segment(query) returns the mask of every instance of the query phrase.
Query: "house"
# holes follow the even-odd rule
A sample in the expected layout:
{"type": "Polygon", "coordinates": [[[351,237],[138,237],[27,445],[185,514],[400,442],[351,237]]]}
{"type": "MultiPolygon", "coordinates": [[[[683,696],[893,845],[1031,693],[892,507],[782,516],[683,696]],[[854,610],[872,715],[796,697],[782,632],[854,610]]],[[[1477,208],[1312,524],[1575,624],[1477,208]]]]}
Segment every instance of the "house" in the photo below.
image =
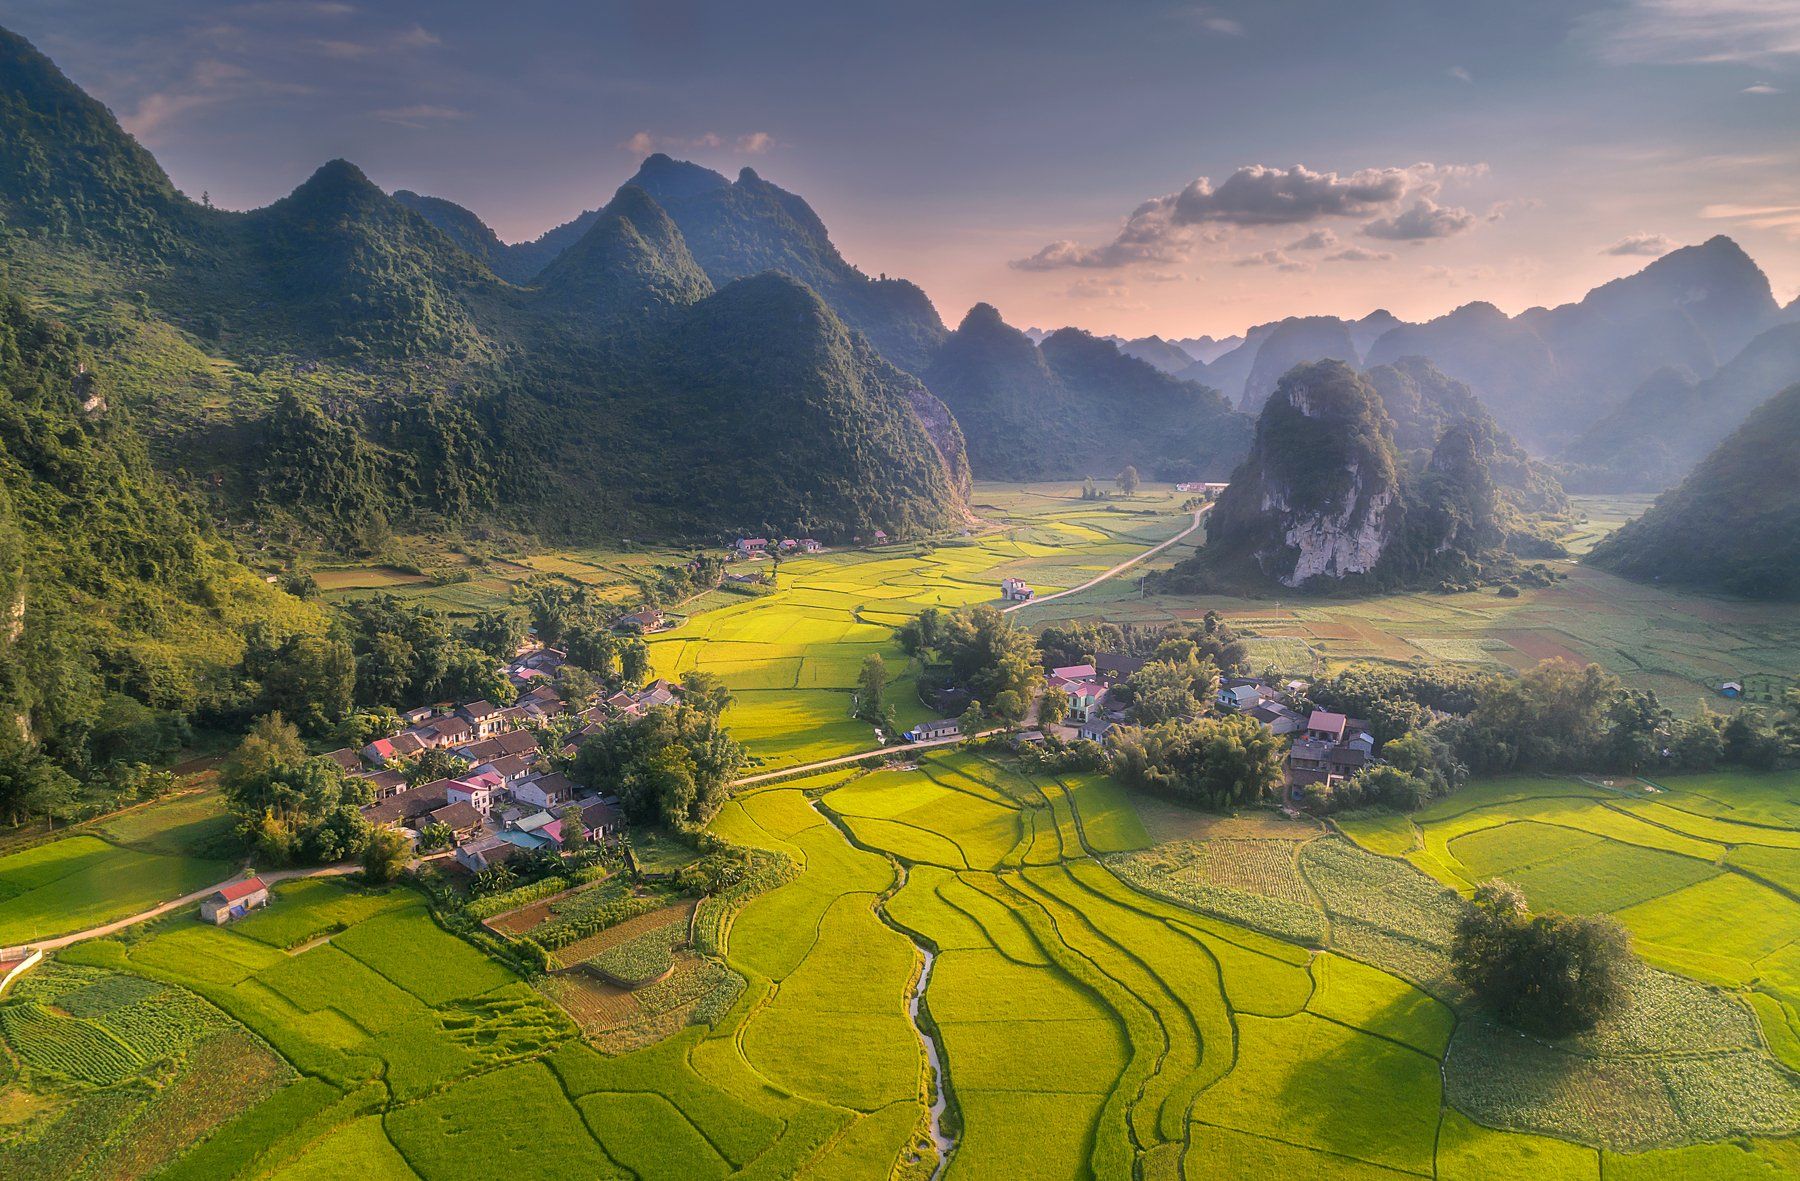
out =
{"type": "Polygon", "coordinates": [[[473,729],[474,737],[478,740],[490,737],[504,729],[504,722],[500,708],[485,700],[480,700],[461,707],[457,712],[473,729]]]}
{"type": "Polygon", "coordinates": [[[361,813],[373,825],[398,825],[416,829],[427,815],[449,803],[447,790],[452,780],[435,781],[400,791],[363,808],[361,813]]]}
{"type": "Polygon", "coordinates": [[[1023,580],[1010,577],[1002,578],[1001,586],[1002,598],[1007,601],[1022,602],[1032,600],[1034,593],[1033,588],[1023,580]]]}
{"type": "Polygon", "coordinates": [[[638,611],[625,614],[615,621],[614,626],[615,630],[650,632],[660,629],[664,624],[664,614],[657,608],[645,608],[638,611]]]}
{"type": "Polygon", "coordinates": [[[1322,710],[1313,710],[1306,724],[1306,734],[1309,739],[1330,743],[1342,742],[1349,719],[1343,714],[1322,710]]]}
{"type": "Polygon", "coordinates": [[[1092,680],[1097,677],[1097,669],[1091,664],[1077,664],[1079,665],[1057,667],[1050,670],[1049,676],[1054,681],[1058,680],[1070,682],[1076,682],[1092,680]]]}
{"type": "MultiPolygon", "coordinates": [[[[466,717],[454,715],[437,719],[411,732],[422,745],[422,749],[452,748],[480,736],[466,717]]],[[[396,750],[400,749],[397,743],[404,735],[396,736],[396,750]]]]}
{"type": "Polygon", "coordinates": [[[407,786],[404,776],[398,772],[390,770],[366,772],[356,776],[369,784],[377,801],[388,798],[405,790],[407,786]]]}
{"type": "Polygon", "coordinates": [[[446,826],[451,830],[458,845],[466,842],[482,831],[484,820],[482,813],[473,805],[465,801],[456,801],[429,813],[429,823],[446,826]]]}
{"type": "Polygon", "coordinates": [[[809,554],[817,554],[823,552],[824,546],[817,539],[809,538],[804,538],[799,540],[799,546],[802,553],[809,554]]]}
{"type": "Polygon", "coordinates": [[[1149,658],[1111,653],[1098,653],[1095,659],[1094,664],[1100,678],[1109,685],[1115,684],[1128,678],[1149,662],[1149,658]]]}
{"type": "Polygon", "coordinates": [[[576,792],[575,784],[559,772],[530,777],[513,783],[509,790],[514,799],[522,804],[534,805],[542,809],[560,808],[574,799],[576,792]]]}
{"type": "Polygon", "coordinates": [[[590,840],[602,840],[620,834],[625,826],[623,814],[614,803],[595,797],[581,803],[582,823],[590,840]]]}
{"type": "Polygon", "coordinates": [[[874,532],[874,544],[879,545],[883,545],[887,543],[889,539],[888,534],[883,530],[877,528],[874,532]]]}
{"type": "Polygon", "coordinates": [[[531,762],[521,755],[507,755],[497,759],[475,765],[475,770],[478,775],[491,775],[496,777],[505,785],[524,778],[530,773],[531,762]]]}
{"type": "Polygon", "coordinates": [[[1728,681],[1722,684],[1719,691],[1722,697],[1735,699],[1741,697],[1743,693],[1743,687],[1740,682],[1728,681]]]}
{"type": "Polygon", "coordinates": [[[476,873],[506,861],[520,851],[520,847],[498,835],[480,836],[468,843],[458,846],[454,855],[456,862],[471,873],[476,873]]]}
{"type": "Polygon", "coordinates": [[[1216,702],[1223,707],[1240,711],[1252,709],[1264,701],[1264,687],[1257,682],[1251,681],[1234,680],[1222,683],[1216,695],[1216,702]]]}
{"type": "Polygon", "coordinates": [[[767,538],[738,538],[733,548],[739,558],[748,558],[753,556],[761,556],[766,552],[769,542],[767,538]]]}
{"type": "Polygon", "coordinates": [[[342,748],[329,752],[323,756],[333,762],[348,775],[358,775],[363,769],[363,761],[358,752],[349,748],[342,748]]]}
{"type": "Polygon", "coordinates": [[[796,539],[782,539],[779,543],[778,547],[781,552],[786,553],[792,552],[798,547],[799,543],[796,539]]]}
{"type": "Polygon", "coordinates": [[[1261,724],[1276,736],[1285,736],[1299,731],[1304,725],[1303,719],[1293,710],[1281,703],[1271,701],[1258,704],[1245,711],[1247,715],[1261,724]]]}
{"type": "Polygon", "coordinates": [[[501,733],[486,739],[459,747],[455,753],[475,764],[485,763],[511,756],[516,756],[528,759],[535,757],[540,750],[536,736],[528,731],[514,731],[501,733]]]}
{"type": "Polygon", "coordinates": [[[252,910],[269,905],[269,892],[266,884],[257,876],[223,886],[201,902],[199,914],[202,921],[215,925],[223,925],[233,919],[242,917],[252,910]]]}
{"type": "Polygon", "coordinates": [[[1103,743],[1107,735],[1119,724],[1103,714],[1097,712],[1082,723],[1078,730],[1078,737],[1083,740],[1103,743]]]}
{"type": "Polygon", "coordinates": [[[1103,708],[1110,690],[1108,686],[1099,682],[1085,681],[1077,683],[1067,690],[1069,701],[1068,717],[1078,723],[1087,721],[1097,716],[1103,708]]]}
{"type": "Polygon", "coordinates": [[[519,818],[511,823],[512,831],[529,835],[534,835],[541,831],[544,827],[554,822],[557,818],[546,810],[541,810],[519,818]]]}
{"type": "Polygon", "coordinates": [[[657,678],[636,695],[635,704],[647,709],[673,704],[677,699],[677,686],[665,679],[657,678]]]}
{"type": "Polygon", "coordinates": [[[402,716],[408,725],[416,725],[432,718],[437,713],[434,706],[418,706],[404,712],[402,716]]]}
{"type": "Polygon", "coordinates": [[[961,735],[959,719],[949,718],[921,723],[906,733],[905,737],[910,741],[917,742],[953,737],[961,735]]]}
{"type": "Polygon", "coordinates": [[[361,757],[379,767],[386,766],[398,760],[400,756],[392,739],[375,739],[361,750],[361,757]]]}
{"type": "Polygon", "coordinates": [[[451,781],[445,789],[447,804],[467,803],[474,807],[482,816],[487,816],[499,799],[508,782],[496,773],[486,772],[451,781]]]}

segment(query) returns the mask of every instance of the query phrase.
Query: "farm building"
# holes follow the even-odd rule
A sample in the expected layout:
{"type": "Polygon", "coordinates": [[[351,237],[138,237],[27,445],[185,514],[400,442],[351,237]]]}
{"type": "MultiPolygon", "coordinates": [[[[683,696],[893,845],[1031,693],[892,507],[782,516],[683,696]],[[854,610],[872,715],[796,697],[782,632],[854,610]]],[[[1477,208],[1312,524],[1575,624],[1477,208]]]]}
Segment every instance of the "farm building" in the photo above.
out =
{"type": "Polygon", "coordinates": [[[1736,681],[1726,681],[1720,687],[1719,691],[1722,697],[1735,699],[1741,697],[1743,693],[1743,687],[1741,683],[1736,681]]]}
{"type": "Polygon", "coordinates": [[[216,925],[222,925],[253,910],[267,906],[269,902],[268,888],[260,878],[254,877],[222,887],[201,902],[199,914],[202,921],[216,925]]]}
{"type": "Polygon", "coordinates": [[[921,723],[905,734],[909,741],[926,741],[960,735],[960,722],[956,719],[940,719],[921,723]]]}
{"type": "Polygon", "coordinates": [[[1002,599],[1009,601],[1022,602],[1032,600],[1034,593],[1033,587],[1021,579],[1006,577],[1001,582],[1002,599]]]}

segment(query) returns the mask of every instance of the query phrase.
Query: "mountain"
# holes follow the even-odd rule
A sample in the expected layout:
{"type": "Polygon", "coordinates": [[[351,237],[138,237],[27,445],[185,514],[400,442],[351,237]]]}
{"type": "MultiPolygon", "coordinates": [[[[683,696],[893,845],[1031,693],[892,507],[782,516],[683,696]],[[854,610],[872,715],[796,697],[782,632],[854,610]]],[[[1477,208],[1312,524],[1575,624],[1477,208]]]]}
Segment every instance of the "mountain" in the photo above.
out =
{"type": "Polygon", "coordinates": [[[1113,344],[1074,329],[1060,329],[1035,346],[1026,334],[1005,324],[991,305],[978,304],[943,344],[924,376],[927,385],[952,409],[966,436],[971,468],[983,478],[1023,479],[1109,477],[1130,463],[1155,479],[1189,479],[1224,473],[1241,456],[1249,434],[1249,422],[1231,411],[1215,391],[1172,378],[1144,362],[1125,355],[1113,344]]]}
{"type": "Polygon", "coordinates": [[[1580,301],[1551,309],[1535,308],[1510,318],[1488,303],[1472,303],[1424,324],[1399,326],[1380,336],[1366,352],[1367,364],[1383,364],[1411,354],[1429,357],[1441,370],[1473,387],[1498,420],[1528,444],[1545,452],[1560,451],[1619,405],[1654,372],[1666,366],[1684,367],[1703,379],[1781,318],[1766,277],[1733,241],[1721,236],[1665,255],[1638,272],[1595,288],[1580,301]]]}
{"type": "Polygon", "coordinates": [[[824,224],[803,199],[762,179],[753,169],[744,168],[734,182],[711,170],[658,153],[647,158],[629,183],[643,189],[661,205],[679,227],[694,256],[716,286],[770,270],[784,273],[812,287],[850,326],[863,333],[889,361],[912,372],[922,372],[945,335],[944,326],[922,290],[904,279],[870,278],[841,258],[824,224]]]}
{"type": "Polygon", "coordinates": [[[1211,361],[1243,343],[1243,337],[1235,335],[1216,339],[1208,335],[1204,335],[1197,337],[1171,340],[1170,343],[1190,356],[1193,360],[1206,363],[1211,361]]]}
{"type": "MultiPolygon", "coordinates": [[[[299,338],[322,350],[360,356],[472,356],[490,346],[475,302],[498,287],[491,272],[418,215],[380,190],[354,164],[338,159],[325,164],[289,195],[266,207],[231,219],[231,256],[218,269],[247,263],[261,294],[280,314],[240,320],[241,327],[299,338]]],[[[170,303],[208,309],[232,322],[231,291],[217,291],[223,300],[200,295],[184,276],[183,286],[196,297],[190,300],[167,293],[170,303]]]]}
{"type": "Polygon", "coordinates": [[[1123,354],[1145,362],[1165,373],[1174,374],[1192,365],[1196,358],[1178,346],[1159,337],[1154,335],[1132,340],[1114,337],[1103,338],[1116,345],[1123,354]]]}
{"type": "Polygon", "coordinates": [[[179,195],[157,162],[118,126],[108,109],[79,89],[24,39],[0,27],[0,161],[0,221],[61,239],[73,239],[89,249],[109,255],[130,254],[150,258],[179,249],[183,235],[180,223],[194,205],[179,195]]]}
{"type": "Polygon", "coordinates": [[[1800,508],[1790,474],[1800,470],[1800,386],[1798,382],[1775,395],[1716,447],[1680,485],[1662,494],[1644,515],[1603,540],[1587,558],[1590,563],[1637,580],[1771,599],[1800,600],[1800,508]]]}
{"type": "Polygon", "coordinates": [[[1241,401],[1246,384],[1262,342],[1274,331],[1275,323],[1266,323],[1248,329],[1239,343],[1206,362],[1196,361],[1193,365],[1177,374],[1179,378],[1206,384],[1221,391],[1227,400],[1235,404],[1241,401]]]}
{"type": "Polygon", "coordinates": [[[1558,456],[1567,482],[1585,491],[1621,492],[1662,490],[1674,484],[1756,408],[1780,390],[1800,379],[1800,324],[1786,323],[1763,332],[1703,382],[1696,380],[1691,370],[1669,366],[1652,373],[1613,411],[1588,429],[1558,456]]]}
{"type": "Polygon", "coordinates": [[[1329,359],[1341,360],[1355,367],[1361,359],[1345,322],[1334,317],[1289,317],[1274,325],[1260,343],[1245,382],[1238,408],[1252,414],[1259,411],[1275,388],[1278,380],[1296,365],[1329,359]]]}
{"type": "Polygon", "coordinates": [[[9,775],[36,774],[23,766],[41,756],[74,773],[90,772],[113,753],[153,759],[163,756],[128,745],[115,751],[117,719],[135,716],[157,726],[177,715],[235,716],[253,704],[234,669],[245,651],[245,633],[258,623],[275,636],[324,630],[323,613],[262,581],[202,524],[195,506],[152,466],[108,366],[96,358],[69,327],[34,314],[0,279],[0,717],[0,743],[9,775]]]}
{"type": "Polygon", "coordinates": [[[493,230],[473,212],[450,201],[401,189],[390,194],[395,202],[411,210],[435,227],[457,246],[489,267],[495,275],[515,284],[525,284],[541,269],[520,252],[522,248],[504,243],[493,230]]]}
{"type": "Polygon", "coordinates": [[[1394,329],[1403,326],[1405,322],[1384,309],[1378,309],[1357,320],[1346,325],[1353,345],[1359,355],[1366,355],[1377,339],[1394,329]]]}
{"type": "Polygon", "coordinates": [[[1495,478],[1509,445],[1484,415],[1452,418],[1418,464],[1409,463],[1394,444],[1394,427],[1375,385],[1340,360],[1300,364],[1283,375],[1259,416],[1252,446],[1208,518],[1208,544],[1159,580],[1175,590],[1245,592],[1282,587],[1310,592],[1471,585],[1512,566],[1504,547],[1519,525],[1516,512],[1502,495],[1495,478]]]}
{"type": "MultiPolygon", "coordinates": [[[[645,169],[702,235],[714,267],[807,272],[802,281],[714,282],[678,221],[645,189],[626,185],[607,206],[545,236],[563,248],[522,287],[511,281],[530,269],[470,212],[414,194],[390,198],[348,161],[329,161],[281,201],[243,214],[188,203],[116,122],[22,40],[0,39],[0,212],[0,268],[28,299],[68,309],[75,331],[103,345],[95,360],[115,374],[120,409],[140,410],[156,461],[204,497],[207,516],[276,562],[311,553],[382,554],[399,532],[475,537],[491,529],[568,542],[625,536],[713,538],[735,529],[801,530],[839,540],[881,528],[898,537],[964,521],[968,467],[959,430],[946,407],[854,333],[812,293],[868,313],[904,308],[909,285],[869,281],[843,263],[804,203],[747,173],[733,185],[704,170],[645,169]]],[[[931,342],[935,313],[913,325],[931,342]]],[[[196,528],[199,505],[178,506],[196,528]]]]}
{"type": "Polygon", "coordinates": [[[627,184],[600,213],[582,237],[550,263],[537,278],[537,302],[578,317],[588,329],[612,330],[622,325],[641,327],[660,323],[669,311],[691,305],[713,293],[712,283],[693,258],[680,231],[659,205],[642,189],[627,184]]]}

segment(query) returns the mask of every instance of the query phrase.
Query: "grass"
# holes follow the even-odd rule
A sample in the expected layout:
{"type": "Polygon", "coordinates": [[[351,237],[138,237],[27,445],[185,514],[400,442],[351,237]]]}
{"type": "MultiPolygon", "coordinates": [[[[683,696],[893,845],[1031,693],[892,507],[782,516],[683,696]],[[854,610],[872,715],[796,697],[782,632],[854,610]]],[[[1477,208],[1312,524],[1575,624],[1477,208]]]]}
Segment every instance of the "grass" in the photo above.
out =
{"type": "Polygon", "coordinates": [[[141,852],[113,845],[96,836],[80,834],[0,858],[0,945],[17,944],[103,924],[222,880],[229,875],[230,867],[220,860],[141,852]]]}

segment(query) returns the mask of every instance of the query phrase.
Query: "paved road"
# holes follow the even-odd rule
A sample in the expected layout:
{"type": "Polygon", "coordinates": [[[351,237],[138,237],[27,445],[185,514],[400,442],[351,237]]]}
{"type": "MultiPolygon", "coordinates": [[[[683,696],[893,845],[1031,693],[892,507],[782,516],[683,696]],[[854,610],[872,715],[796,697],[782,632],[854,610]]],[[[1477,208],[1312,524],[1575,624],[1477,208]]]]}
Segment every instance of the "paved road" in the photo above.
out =
{"type": "Polygon", "coordinates": [[[1195,510],[1190,528],[1109,569],[1090,580],[1077,586],[1002,608],[1002,613],[1010,613],[1079,593],[1097,585],[1192,535],[1200,527],[1203,516],[1211,506],[1207,505],[1195,510]]]}

